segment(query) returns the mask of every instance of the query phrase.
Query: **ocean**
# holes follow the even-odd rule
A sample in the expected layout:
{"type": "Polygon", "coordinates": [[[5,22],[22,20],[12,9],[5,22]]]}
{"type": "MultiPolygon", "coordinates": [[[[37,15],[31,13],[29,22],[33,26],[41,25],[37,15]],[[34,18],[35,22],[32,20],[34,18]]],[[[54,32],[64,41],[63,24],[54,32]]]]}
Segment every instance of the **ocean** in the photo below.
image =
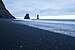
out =
{"type": "Polygon", "coordinates": [[[16,20],[12,21],[14,23],[26,25],[40,29],[47,30],[48,31],[57,32],[58,33],[67,35],[75,37],[75,19],[38,19],[40,20],[34,19],[21,19],[23,20],[19,19],[14,19],[16,20]]]}

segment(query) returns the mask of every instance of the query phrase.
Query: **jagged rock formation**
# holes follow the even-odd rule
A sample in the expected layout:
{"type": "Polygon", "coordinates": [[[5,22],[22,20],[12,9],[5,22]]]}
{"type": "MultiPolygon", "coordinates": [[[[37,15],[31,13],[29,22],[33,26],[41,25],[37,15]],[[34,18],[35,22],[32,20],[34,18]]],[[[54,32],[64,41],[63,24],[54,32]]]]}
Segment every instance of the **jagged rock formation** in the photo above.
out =
{"type": "Polygon", "coordinates": [[[26,14],[24,18],[25,19],[30,19],[29,14],[26,14]]]}
{"type": "Polygon", "coordinates": [[[4,2],[3,4],[2,0],[0,0],[0,18],[6,18],[15,19],[15,17],[11,15],[7,9],[5,7],[4,2]]]}
{"type": "Polygon", "coordinates": [[[39,19],[39,15],[37,15],[37,19],[39,19]]]}

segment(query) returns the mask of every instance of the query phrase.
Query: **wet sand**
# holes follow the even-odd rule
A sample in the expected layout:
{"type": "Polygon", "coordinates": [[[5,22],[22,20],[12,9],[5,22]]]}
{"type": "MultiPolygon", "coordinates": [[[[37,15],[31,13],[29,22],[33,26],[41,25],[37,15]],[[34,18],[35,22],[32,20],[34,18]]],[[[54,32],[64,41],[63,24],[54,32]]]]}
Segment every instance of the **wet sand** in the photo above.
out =
{"type": "Polygon", "coordinates": [[[75,50],[75,37],[73,37],[66,35],[61,34],[53,32],[43,30],[31,27],[30,27],[26,25],[18,24],[10,22],[13,20],[1,20],[0,18],[0,50],[75,50]]]}

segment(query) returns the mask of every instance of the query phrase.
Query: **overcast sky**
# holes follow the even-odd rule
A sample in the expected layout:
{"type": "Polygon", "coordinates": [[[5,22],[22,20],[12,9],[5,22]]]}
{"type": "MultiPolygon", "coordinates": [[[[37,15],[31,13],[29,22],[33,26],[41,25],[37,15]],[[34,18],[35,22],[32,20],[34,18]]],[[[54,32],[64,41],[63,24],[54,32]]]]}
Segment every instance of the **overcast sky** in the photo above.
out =
{"type": "Polygon", "coordinates": [[[32,16],[36,16],[36,14],[38,14],[42,16],[46,16],[55,15],[75,15],[75,0],[3,0],[3,1],[5,4],[7,8],[14,16],[20,17],[23,16],[21,17],[25,16],[26,13],[28,13],[32,16]]]}

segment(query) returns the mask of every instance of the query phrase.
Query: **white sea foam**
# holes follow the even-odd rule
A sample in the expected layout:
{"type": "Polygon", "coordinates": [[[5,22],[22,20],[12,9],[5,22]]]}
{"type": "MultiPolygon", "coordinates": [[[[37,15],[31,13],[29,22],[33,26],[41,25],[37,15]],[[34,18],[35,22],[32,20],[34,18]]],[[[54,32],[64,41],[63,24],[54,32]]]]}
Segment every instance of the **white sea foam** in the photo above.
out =
{"type": "Polygon", "coordinates": [[[15,21],[17,20],[13,21],[11,21],[15,23],[27,25],[33,27],[45,30],[50,31],[51,31],[63,34],[69,35],[75,37],[75,22],[73,21],[54,21],[46,20],[48,21],[44,20],[30,20],[26,19],[28,20],[24,19],[26,20],[15,21]]]}

